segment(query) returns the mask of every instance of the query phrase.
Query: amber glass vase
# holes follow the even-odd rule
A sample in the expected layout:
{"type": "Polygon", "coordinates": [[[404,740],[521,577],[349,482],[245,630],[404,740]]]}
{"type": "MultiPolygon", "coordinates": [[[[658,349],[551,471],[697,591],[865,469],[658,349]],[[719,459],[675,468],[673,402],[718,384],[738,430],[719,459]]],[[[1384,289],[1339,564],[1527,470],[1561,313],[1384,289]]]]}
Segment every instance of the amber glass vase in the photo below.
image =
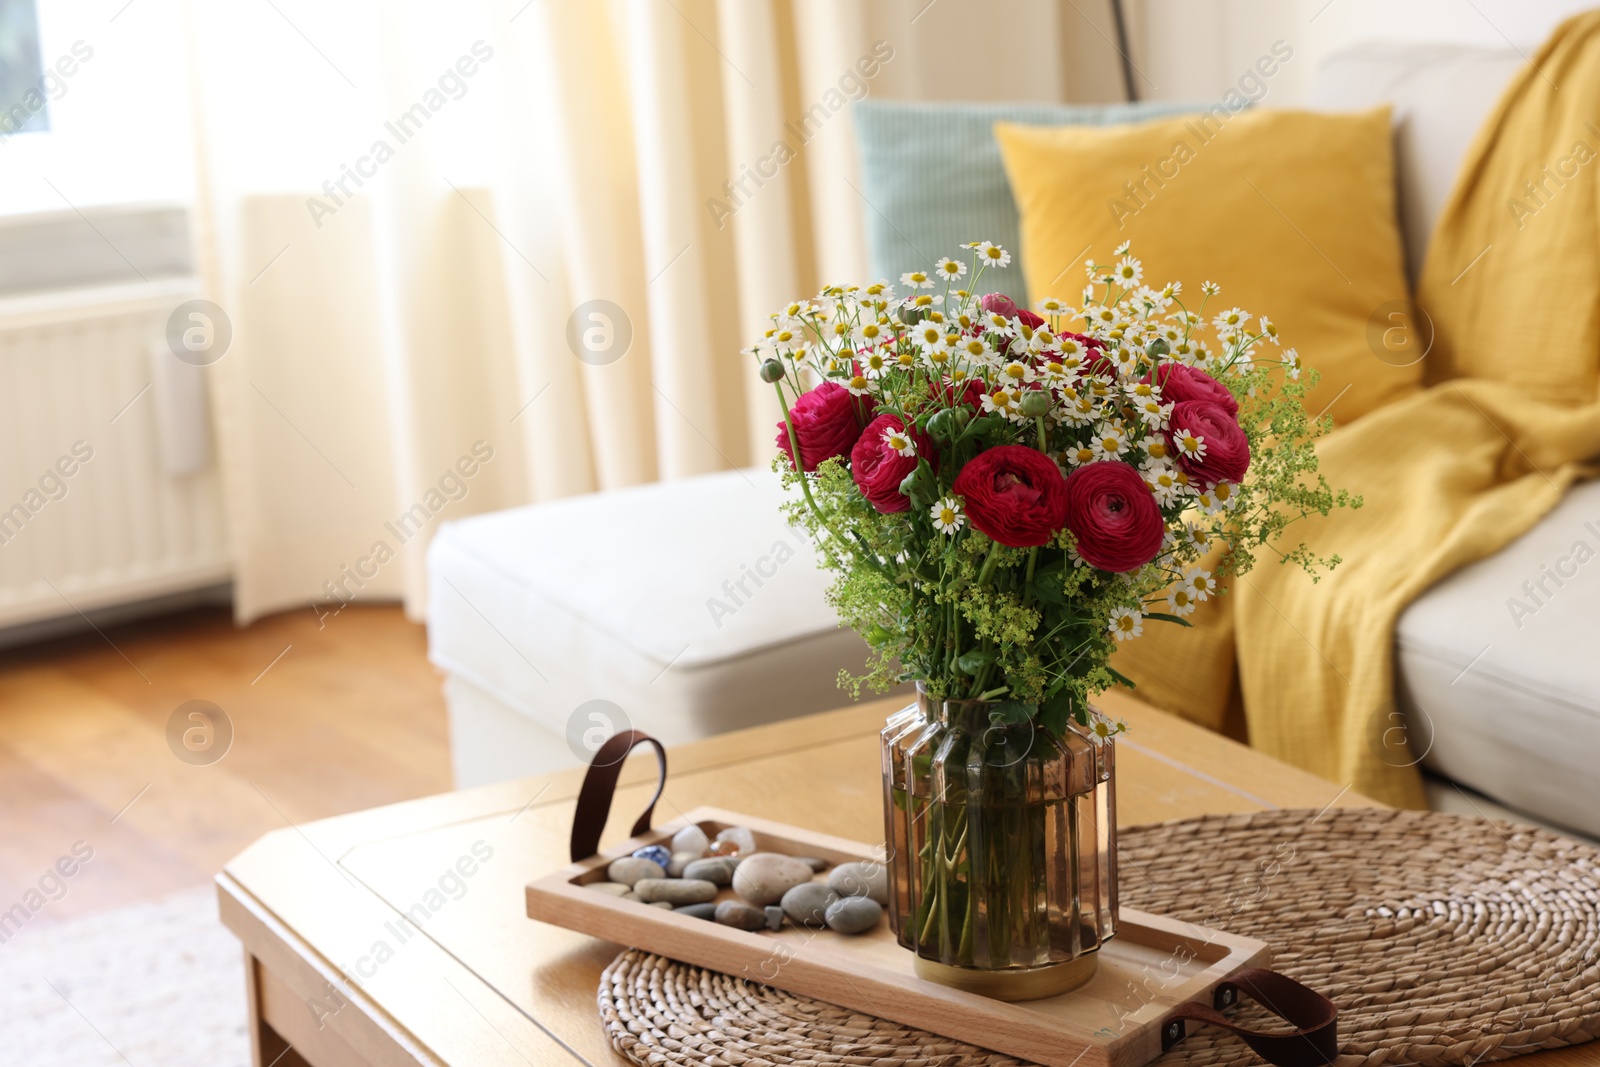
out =
{"type": "Polygon", "coordinates": [[[932,699],[919,687],[918,702],[891,717],[881,736],[886,841],[889,863],[891,925],[901,945],[915,953],[918,976],[999,999],[1024,1000],[1058,995],[1092,977],[1099,948],[1116,932],[1117,899],[1113,741],[1096,741],[1074,723],[1060,739],[1032,723],[997,724],[990,701],[932,699]]]}

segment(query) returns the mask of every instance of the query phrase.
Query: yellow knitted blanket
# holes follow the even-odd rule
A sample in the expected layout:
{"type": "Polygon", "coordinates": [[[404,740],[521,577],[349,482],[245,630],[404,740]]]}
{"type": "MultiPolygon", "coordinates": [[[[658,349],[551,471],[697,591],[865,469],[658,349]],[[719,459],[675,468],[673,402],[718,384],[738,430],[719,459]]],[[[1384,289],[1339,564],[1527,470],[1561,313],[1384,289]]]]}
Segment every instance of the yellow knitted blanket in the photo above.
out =
{"type": "MultiPolygon", "coordinates": [[[[1356,420],[1320,442],[1321,467],[1331,484],[1365,496],[1365,507],[1295,524],[1288,536],[1345,562],[1315,585],[1296,569],[1267,562],[1233,581],[1229,596],[1197,613],[1195,628],[1150,627],[1113,662],[1139,683],[1141,697],[1219,728],[1240,697],[1253,747],[1393,805],[1423,806],[1418,770],[1384,754],[1382,735],[1395,724],[1393,640],[1397,616],[1419,594],[1456,569],[1498,551],[1536,523],[1600,454],[1600,30],[1600,12],[1588,12],[1563,23],[1510,86],[1474,142],[1432,238],[1415,299],[1437,332],[1425,365],[1428,388],[1356,420]]],[[[1517,708],[1505,708],[1504,728],[1516,730],[1517,708]]]]}

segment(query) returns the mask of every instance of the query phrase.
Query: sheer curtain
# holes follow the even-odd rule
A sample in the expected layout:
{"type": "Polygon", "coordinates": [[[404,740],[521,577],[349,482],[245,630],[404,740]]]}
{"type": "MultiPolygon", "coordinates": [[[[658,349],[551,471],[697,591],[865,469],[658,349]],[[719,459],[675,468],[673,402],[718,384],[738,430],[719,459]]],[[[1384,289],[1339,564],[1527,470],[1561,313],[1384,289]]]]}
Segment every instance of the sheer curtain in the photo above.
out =
{"type": "Polygon", "coordinates": [[[1026,0],[996,6],[958,0],[642,0],[603,2],[463,0],[453,3],[281,0],[239,5],[187,0],[198,166],[196,225],[205,285],[233,337],[209,370],[237,560],[237,614],[242,621],[286,607],[332,613],[347,599],[401,599],[421,617],[425,542],[441,520],[538,500],[767,461],[776,409],[739,350],[759,333],[768,310],[829,280],[865,277],[864,217],[848,105],[852,98],[1103,100],[1120,95],[1108,6],[1026,0]]]}

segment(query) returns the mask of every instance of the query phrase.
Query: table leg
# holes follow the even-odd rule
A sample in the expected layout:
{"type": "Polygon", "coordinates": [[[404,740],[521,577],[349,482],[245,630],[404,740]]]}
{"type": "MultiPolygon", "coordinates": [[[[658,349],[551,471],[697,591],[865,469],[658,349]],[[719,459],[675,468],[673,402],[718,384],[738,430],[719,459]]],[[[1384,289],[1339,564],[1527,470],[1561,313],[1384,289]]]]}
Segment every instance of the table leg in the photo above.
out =
{"type": "Polygon", "coordinates": [[[258,960],[247,952],[244,955],[249,1038],[251,1047],[252,1067],[310,1067],[306,1060],[262,1018],[258,960]]]}

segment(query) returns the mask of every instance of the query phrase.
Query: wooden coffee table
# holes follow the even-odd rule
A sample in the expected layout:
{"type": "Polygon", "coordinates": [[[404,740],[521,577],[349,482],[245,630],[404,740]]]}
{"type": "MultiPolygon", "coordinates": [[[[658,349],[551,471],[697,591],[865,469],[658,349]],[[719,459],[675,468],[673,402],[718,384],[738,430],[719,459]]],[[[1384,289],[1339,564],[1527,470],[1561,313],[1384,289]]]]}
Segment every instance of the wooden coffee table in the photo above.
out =
{"type": "MultiPolygon", "coordinates": [[[[272,832],[235,858],[217,878],[222,919],[243,943],[256,1067],[450,1065],[457,1067],[522,1067],[529,1064],[623,1064],[604,1036],[595,1007],[599,976],[620,947],[524,918],[524,883],[567,864],[568,836],[582,770],[576,770],[414,801],[272,832]]],[[[877,731],[898,700],[865,705],[725,735],[671,750],[671,777],[656,816],[663,823],[698,805],[714,805],[868,842],[882,841],[877,731]]],[[[1375,802],[1115,693],[1104,695],[1105,710],[1127,719],[1131,731],[1118,745],[1118,816],[1127,825],[1219,812],[1246,812],[1278,807],[1372,806],[1375,802]]],[[[654,759],[641,751],[624,770],[605,845],[621,839],[654,785],[654,759]]],[[[1600,1064],[1600,1048],[1590,1045],[1542,1053],[1524,1062],[1551,1065],[1600,1064]]]]}

